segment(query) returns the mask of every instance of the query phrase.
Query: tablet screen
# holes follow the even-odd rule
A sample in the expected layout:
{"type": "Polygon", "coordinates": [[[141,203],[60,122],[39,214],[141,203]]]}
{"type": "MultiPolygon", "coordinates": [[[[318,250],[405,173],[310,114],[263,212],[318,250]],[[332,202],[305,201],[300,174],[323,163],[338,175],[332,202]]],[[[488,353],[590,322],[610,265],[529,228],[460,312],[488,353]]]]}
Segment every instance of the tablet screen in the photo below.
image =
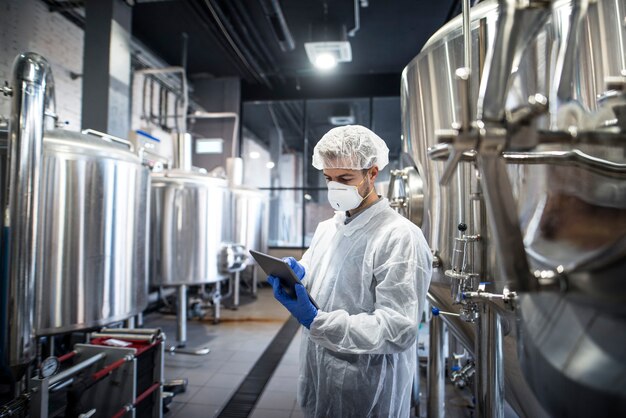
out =
{"type": "MultiPolygon", "coordinates": [[[[296,298],[295,289],[295,284],[302,284],[290,266],[281,259],[262,253],[250,249],[250,253],[259,265],[267,275],[271,275],[279,278],[282,286],[286,293],[291,297],[295,299],[296,298]]],[[[310,295],[308,296],[312,303],[318,310],[319,307],[310,295]]]]}

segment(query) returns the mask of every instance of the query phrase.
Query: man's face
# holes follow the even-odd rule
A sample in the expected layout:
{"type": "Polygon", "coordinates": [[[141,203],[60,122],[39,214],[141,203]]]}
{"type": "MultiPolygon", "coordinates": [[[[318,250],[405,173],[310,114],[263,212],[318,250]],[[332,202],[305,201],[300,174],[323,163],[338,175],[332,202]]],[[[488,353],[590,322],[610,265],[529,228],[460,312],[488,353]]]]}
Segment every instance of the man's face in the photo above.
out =
{"type": "Polygon", "coordinates": [[[343,184],[357,186],[361,196],[366,196],[370,191],[378,172],[378,168],[375,166],[368,170],[331,169],[324,169],[323,172],[327,182],[334,181],[343,184]]]}

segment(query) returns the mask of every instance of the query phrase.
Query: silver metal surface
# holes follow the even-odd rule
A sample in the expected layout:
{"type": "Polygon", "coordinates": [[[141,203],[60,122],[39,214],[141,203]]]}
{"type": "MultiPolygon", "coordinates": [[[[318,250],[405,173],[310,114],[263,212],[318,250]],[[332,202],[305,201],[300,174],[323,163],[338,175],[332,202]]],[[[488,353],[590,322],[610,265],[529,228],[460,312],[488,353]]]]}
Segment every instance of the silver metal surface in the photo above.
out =
{"type": "Polygon", "coordinates": [[[504,418],[504,402],[503,339],[501,322],[499,316],[490,303],[480,303],[480,309],[479,324],[477,329],[476,348],[475,352],[478,353],[477,363],[478,369],[475,376],[476,415],[481,417],[504,418]]]}
{"type": "Polygon", "coordinates": [[[488,51],[485,64],[482,69],[482,76],[480,82],[480,89],[477,102],[477,113],[480,119],[487,123],[504,121],[509,82],[516,67],[518,68],[523,55],[523,49],[543,26],[550,15],[550,1],[536,2],[543,3],[543,8],[538,3],[537,7],[525,7],[521,5],[525,2],[518,0],[502,0],[498,2],[499,7],[493,42],[488,51]]]}
{"type": "Polygon", "coordinates": [[[125,333],[103,333],[95,332],[91,334],[91,338],[102,338],[121,339],[119,340],[125,339],[137,341],[142,341],[152,343],[158,338],[154,335],[137,333],[136,335],[131,332],[125,333]]]}
{"type": "Polygon", "coordinates": [[[44,58],[34,53],[18,55],[13,64],[11,117],[9,127],[9,160],[8,207],[5,213],[4,227],[8,229],[9,243],[3,250],[8,253],[8,318],[8,332],[6,344],[8,349],[9,366],[22,366],[34,359],[36,348],[34,337],[35,320],[33,310],[35,303],[36,265],[37,249],[41,246],[37,232],[40,210],[40,183],[43,147],[44,113],[48,104],[45,98],[54,96],[52,91],[47,97],[46,90],[48,85],[53,85],[50,66],[44,58]]]}
{"type": "MultiPolygon", "coordinates": [[[[472,8],[470,20],[472,53],[471,74],[467,91],[477,110],[472,133],[459,128],[466,120],[463,93],[455,80],[455,70],[464,66],[463,24],[461,15],[444,26],[427,43],[420,54],[404,69],[402,81],[403,150],[413,157],[424,182],[424,220],[422,230],[441,264],[434,272],[429,297],[440,310],[460,312],[451,297],[451,279],[442,273],[450,269],[457,223],[464,219],[471,234],[482,237],[468,262],[495,294],[510,286],[512,290],[537,290],[530,270],[567,271],[567,283],[579,302],[567,308],[576,318],[594,316],[614,325],[613,329],[585,327],[569,321],[549,303],[521,303],[513,313],[500,314],[502,322],[519,325],[521,331],[508,327],[502,340],[504,395],[519,416],[590,416],[594,404],[606,416],[619,416],[626,402],[626,387],[614,380],[626,364],[626,355],[616,353],[625,344],[612,336],[623,328],[626,263],[623,244],[626,237],[626,183],[622,172],[626,159],[622,121],[625,99],[621,88],[626,60],[626,0],[530,2],[507,0],[499,2],[487,0],[472,8]],[[460,150],[458,170],[466,170],[446,187],[438,186],[445,169],[440,159],[460,150]],[[450,143],[465,134],[467,147],[452,148],[450,143]],[[579,338],[564,347],[565,338],[555,337],[571,333],[579,338]],[[587,360],[575,366],[569,360],[585,353],[587,360]],[[580,399],[568,403],[568,393],[580,394],[580,399]],[[580,347],[593,339],[594,350],[580,347]],[[518,343],[524,362],[517,359],[518,343]],[[505,35],[496,39],[497,28],[505,35]],[[549,333],[544,326],[553,322],[549,333]],[[551,99],[547,110],[545,96],[551,99]],[[610,388],[606,394],[597,388],[610,388]]],[[[472,326],[456,316],[444,316],[450,331],[473,352],[476,336],[472,326]]],[[[483,405],[492,405],[486,416],[500,414],[493,409],[502,386],[494,381],[481,390],[483,405]]],[[[481,347],[475,354],[477,362],[491,363],[489,373],[499,372],[494,358],[482,358],[489,353],[481,347]]],[[[499,325],[485,313],[485,330],[499,325]]],[[[539,294],[522,295],[529,300],[543,297],[539,294]]]]}
{"type": "Polygon", "coordinates": [[[429,351],[427,371],[428,387],[427,414],[427,418],[441,418],[445,417],[445,356],[444,350],[445,338],[445,326],[443,320],[437,315],[432,315],[429,325],[429,351]]]}
{"type": "Polygon", "coordinates": [[[267,193],[257,189],[240,187],[231,188],[233,203],[233,224],[234,230],[233,241],[244,246],[249,249],[267,253],[269,213],[269,206],[267,193]]]}
{"type": "Polygon", "coordinates": [[[523,295],[520,305],[522,314],[521,331],[525,336],[520,355],[525,368],[525,374],[538,396],[555,417],[592,416],[615,417],[626,415],[626,407],[624,400],[624,378],[626,371],[623,349],[626,345],[626,324],[622,317],[602,310],[565,294],[547,293],[523,295]]]}
{"type": "Polygon", "coordinates": [[[420,227],[423,221],[424,203],[424,190],[422,179],[414,166],[407,166],[400,170],[391,170],[390,181],[387,196],[391,206],[395,210],[420,227]]]}
{"type": "Polygon", "coordinates": [[[125,139],[112,135],[105,133],[92,129],[86,129],[81,131],[83,134],[96,136],[106,141],[119,143],[125,145],[133,152],[133,146],[131,142],[125,139]]]}
{"type": "Polygon", "coordinates": [[[49,378],[49,385],[52,386],[74,375],[98,362],[106,358],[106,353],[99,353],[88,358],[56,375],[49,378]]]}
{"type": "Polygon", "coordinates": [[[191,285],[217,282],[225,279],[229,276],[219,270],[219,255],[223,243],[233,242],[233,225],[231,217],[231,199],[226,180],[205,175],[174,170],[152,173],[151,238],[150,280],[153,286],[191,285]]]}
{"type": "Polygon", "coordinates": [[[40,244],[37,249],[37,299],[35,328],[37,335],[46,335],[93,327],[128,318],[142,311],[147,304],[147,247],[148,237],[149,173],[137,156],[129,151],[127,146],[105,141],[97,137],[68,131],[55,130],[45,132],[40,201],[40,207],[47,209],[41,213],[38,229],[40,244]]]}
{"type": "Polygon", "coordinates": [[[186,326],[187,316],[187,286],[183,284],[178,286],[177,291],[177,339],[176,343],[177,347],[185,347],[187,339],[187,330],[186,326]]]}
{"type": "Polygon", "coordinates": [[[180,133],[176,135],[176,152],[174,152],[174,168],[178,169],[183,171],[190,172],[192,168],[192,154],[193,156],[192,145],[193,141],[191,135],[187,133],[180,133]]]}
{"type": "Polygon", "coordinates": [[[168,348],[169,352],[174,353],[196,355],[207,355],[211,350],[207,347],[187,347],[187,294],[188,286],[183,284],[184,285],[178,285],[177,292],[177,317],[176,340],[174,344],[168,348]]]}

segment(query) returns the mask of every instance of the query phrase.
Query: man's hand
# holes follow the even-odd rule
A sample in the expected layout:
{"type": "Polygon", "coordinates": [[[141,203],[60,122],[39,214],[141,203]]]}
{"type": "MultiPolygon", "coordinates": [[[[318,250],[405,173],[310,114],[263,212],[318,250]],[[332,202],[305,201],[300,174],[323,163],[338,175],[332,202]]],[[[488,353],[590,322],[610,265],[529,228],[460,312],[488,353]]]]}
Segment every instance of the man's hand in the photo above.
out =
{"type": "Polygon", "coordinates": [[[269,275],[267,280],[273,287],[274,296],[301,324],[307,328],[309,328],[317,314],[317,310],[310,300],[307,291],[302,285],[298,284],[295,285],[295,289],[297,298],[293,299],[287,294],[281,286],[279,278],[269,275]]]}
{"type": "Polygon", "coordinates": [[[297,277],[301,280],[303,280],[306,274],[305,268],[299,263],[297,261],[294,257],[286,257],[282,259],[282,260],[289,265],[291,269],[295,272],[297,277]]]}

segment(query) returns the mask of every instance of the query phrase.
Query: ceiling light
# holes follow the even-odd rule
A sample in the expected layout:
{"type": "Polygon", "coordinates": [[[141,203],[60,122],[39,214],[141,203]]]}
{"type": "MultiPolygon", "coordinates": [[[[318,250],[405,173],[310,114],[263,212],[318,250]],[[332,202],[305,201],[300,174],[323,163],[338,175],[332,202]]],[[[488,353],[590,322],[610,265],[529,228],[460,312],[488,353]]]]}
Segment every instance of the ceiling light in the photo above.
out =
{"type": "Polygon", "coordinates": [[[266,163],[266,167],[269,169],[271,169],[275,167],[275,163],[271,161],[270,161],[266,163]]]}
{"type": "Polygon", "coordinates": [[[252,159],[256,159],[260,158],[260,153],[256,151],[251,151],[249,154],[249,158],[252,159]]]}
{"type": "Polygon", "coordinates": [[[354,116],[350,115],[351,116],[333,116],[329,117],[329,122],[334,126],[338,126],[351,125],[355,124],[355,120],[354,116]]]}
{"type": "Polygon", "coordinates": [[[310,62],[318,68],[333,68],[337,63],[348,62],[352,61],[351,44],[346,41],[334,41],[330,42],[327,41],[323,42],[305,42],[305,49],[310,62]],[[322,67],[319,65],[326,65],[326,67],[322,67]]]}
{"type": "Polygon", "coordinates": [[[337,64],[337,59],[333,54],[329,53],[320,53],[315,59],[314,66],[320,69],[325,70],[334,68],[337,64]]]}

